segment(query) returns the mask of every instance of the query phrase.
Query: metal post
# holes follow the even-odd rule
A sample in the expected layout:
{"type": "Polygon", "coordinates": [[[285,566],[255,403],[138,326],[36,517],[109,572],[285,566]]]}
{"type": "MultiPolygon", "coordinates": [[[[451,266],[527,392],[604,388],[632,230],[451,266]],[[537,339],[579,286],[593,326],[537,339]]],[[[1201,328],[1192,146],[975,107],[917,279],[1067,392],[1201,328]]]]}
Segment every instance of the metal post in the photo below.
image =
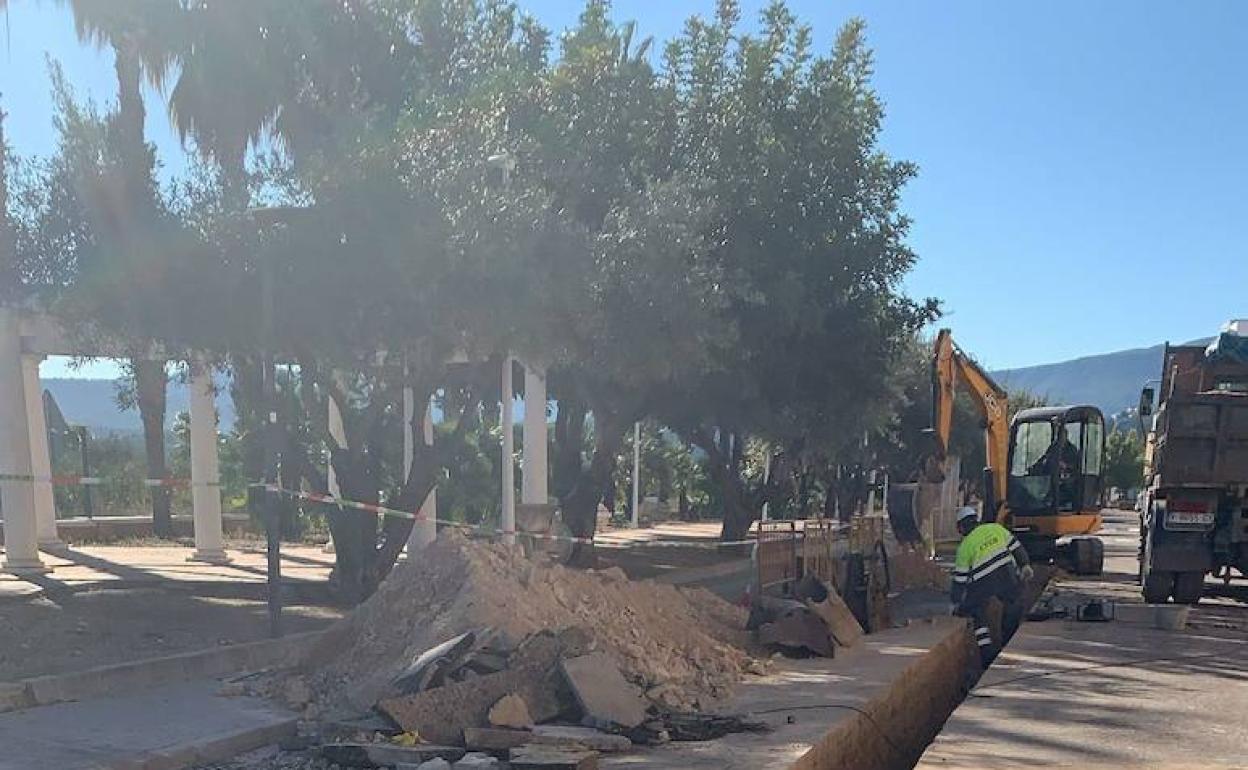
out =
{"type": "MultiPolygon", "coordinates": [[[[90,477],[92,473],[89,448],[89,434],[86,426],[79,426],[77,430],[80,448],[81,465],[82,469],[81,473],[83,477],[90,477]]],[[[82,488],[82,503],[84,516],[88,519],[93,519],[92,485],[83,483],[82,488]]]]}
{"type": "Polygon", "coordinates": [[[639,527],[639,503],[640,481],[640,422],[635,422],[633,436],[633,462],[631,526],[635,529],[639,527]]]}
{"type": "Polygon", "coordinates": [[[264,517],[266,530],[267,604],[271,637],[277,638],[283,635],[281,583],[279,501],[279,493],[276,489],[278,482],[279,459],[275,371],[273,349],[273,280],[271,259],[265,258],[261,272],[261,337],[264,347],[262,358],[265,418],[264,438],[264,517]]]}

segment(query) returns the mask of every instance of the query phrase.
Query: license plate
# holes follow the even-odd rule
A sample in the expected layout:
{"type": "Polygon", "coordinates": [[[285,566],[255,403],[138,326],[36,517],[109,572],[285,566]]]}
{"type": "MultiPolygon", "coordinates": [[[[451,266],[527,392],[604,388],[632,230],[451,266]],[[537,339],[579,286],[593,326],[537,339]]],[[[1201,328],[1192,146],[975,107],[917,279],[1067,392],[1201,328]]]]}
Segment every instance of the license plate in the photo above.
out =
{"type": "Polygon", "coordinates": [[[1167,523],[1175,525],[1203,525],[1212,524],[1214,520],[1214,512],[1197,512],[1171,511],[1167,513],[1167,523]]]}

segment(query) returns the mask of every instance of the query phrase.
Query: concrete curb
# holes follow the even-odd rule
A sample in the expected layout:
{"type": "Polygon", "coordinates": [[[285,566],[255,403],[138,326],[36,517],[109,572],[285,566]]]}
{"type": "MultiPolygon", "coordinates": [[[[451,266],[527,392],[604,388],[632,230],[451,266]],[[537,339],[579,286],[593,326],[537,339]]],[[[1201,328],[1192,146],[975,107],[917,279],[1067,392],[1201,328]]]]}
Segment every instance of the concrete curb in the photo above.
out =
{"type": "Polygon", "coordinates": [[[236,756],[280,741],[296,734],[298,720],[293,717],[288,720],[210,736],[163,751],[117,761],[101,766],[101,770],[179,770],[196,765],[229,760],[236,756]]]}
{"type": "Polygon", "coordinates": [[[70,674],[42,676],[11,683],[0,683],[0,712],[19,710],[58,703],[143,690],[176,682],[215,678],[234,673],[280,667],[285,668],[297,666],[304,660],[324,631],[312,631],[269,640],[232,645],[115,665],[98,667],[70,674]]]}

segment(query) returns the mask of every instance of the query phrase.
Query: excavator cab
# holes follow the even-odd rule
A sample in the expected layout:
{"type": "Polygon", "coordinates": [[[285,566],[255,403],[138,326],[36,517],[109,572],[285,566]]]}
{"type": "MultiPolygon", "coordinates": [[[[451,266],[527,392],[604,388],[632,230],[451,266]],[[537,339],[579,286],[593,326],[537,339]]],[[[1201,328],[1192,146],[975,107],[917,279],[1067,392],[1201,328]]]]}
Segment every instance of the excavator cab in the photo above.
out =
{"type": "Polygon", "coordinates": [[[1006,489],[1010,528],[1025,542],[1052,542],[1058,538],[1095,532],[1101,524],[1100,510],[1105,434],[1103,415],[1095,406],[1060,406],[1022,410],[1011,420],[1006,489]]]}

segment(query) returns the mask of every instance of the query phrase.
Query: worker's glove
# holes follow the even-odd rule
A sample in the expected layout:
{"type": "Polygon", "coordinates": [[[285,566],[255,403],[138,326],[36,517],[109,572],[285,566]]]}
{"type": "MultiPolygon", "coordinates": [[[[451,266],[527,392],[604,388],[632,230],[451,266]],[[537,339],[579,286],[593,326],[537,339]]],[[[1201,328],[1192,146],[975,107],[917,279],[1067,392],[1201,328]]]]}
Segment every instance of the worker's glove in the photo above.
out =
{"type": "Polygon", "coordinates": [[[1034,577],[1034,568],[1029,564],[1024,566],[1021,573],[1024,581],[1029,583],[1034,577]]]}

